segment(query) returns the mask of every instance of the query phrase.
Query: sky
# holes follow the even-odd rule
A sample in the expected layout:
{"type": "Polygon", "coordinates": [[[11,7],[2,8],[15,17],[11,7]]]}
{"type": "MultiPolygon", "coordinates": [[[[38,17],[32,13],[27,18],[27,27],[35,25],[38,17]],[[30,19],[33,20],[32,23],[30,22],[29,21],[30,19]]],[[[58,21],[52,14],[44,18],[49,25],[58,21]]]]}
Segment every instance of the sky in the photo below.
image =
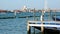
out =
{"type": "MultiPolygon", "coordinates": [[[[0,0],[0,9],[9,10],[22,9],[24,5],[28,7],[26,8],[30,8],[43,9],[44,7],[44,0],[0,0]]],[[[47,1],[48,6],[47,4],[48,8],[60,8],[60,0],[47,0],[47,1]]]]}

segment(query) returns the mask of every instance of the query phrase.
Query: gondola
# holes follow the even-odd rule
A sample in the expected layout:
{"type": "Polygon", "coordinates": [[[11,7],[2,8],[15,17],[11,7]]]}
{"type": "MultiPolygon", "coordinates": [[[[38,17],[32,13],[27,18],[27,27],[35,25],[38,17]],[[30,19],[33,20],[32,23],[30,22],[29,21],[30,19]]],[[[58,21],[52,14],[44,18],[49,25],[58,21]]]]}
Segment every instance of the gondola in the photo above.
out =
{"type": "Polygon", "coordinates": [[[53,16],[52,18],[55,22],[56,19],[56,21],[60,21],[60,17],[59,19],[60,15],[59,17],[55,16],[57,17],[53,16]]]}

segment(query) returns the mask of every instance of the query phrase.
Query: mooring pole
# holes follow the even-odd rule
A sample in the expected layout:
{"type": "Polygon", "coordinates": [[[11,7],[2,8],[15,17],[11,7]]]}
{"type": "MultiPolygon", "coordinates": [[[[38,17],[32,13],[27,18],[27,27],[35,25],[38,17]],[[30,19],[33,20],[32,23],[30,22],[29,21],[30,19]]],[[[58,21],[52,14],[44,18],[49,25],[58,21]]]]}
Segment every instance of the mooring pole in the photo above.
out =
{"type": "Polygon", "coordinates": [[[31,27],[29,26],[28,17],[29,16],[26,17],[27,21],[27,34],[31,34],[31,27]]]}
{"type": "Polygon", "coordinates": [[[32,27],[28,26],[27,33],[27,34],[31,34],[31,29],[30,28],[32,27]]]}
{"type": "Polygon", "coordinates": [[[16,18],[16,10],[14,13],[14,14],[16,18]]]}
{"type": "Polygon", "coordinates": [[[50,8],[47,10],[48,14],[49,18],[48,16],[48,21],[50,21],[49,17],[50,18],[51,17],[50,12],[50,8]]]}
{"type": "Polygon", "coordinates": [[[43,19],[44,15],[44,10],[42,10],[42,14],[40,20],[41,18],[41,26],[42,24],[41,29],[42,34],[44,34],[44,29],[43,25],[44,17],[43,19]]]}
{"type": "Polygon", "coordinates": [[[55,22],[56,20],[56,10],[54,10],[55,16],[55,22]]]}
{"type": "Polygon", "coordinates": [[[55,16],[54,14],[55,18],[55,22],[56,20],[56,9],[54,10],[55,16]]]}
{"type": "MultiPolygon", "coordinates": [[[[34,20],[35,22],[35,7],[33,11],[34,11],[33,13],[34,17],[34,20]]],[[[35,27],[34,29],[34,34],[35,34],[35,27]]]]}
{"type": "Polygon", "coordinates": [[[27,24],[27,34],[31,34],[31,26],[29,26],[29,21],[27,24]]]}

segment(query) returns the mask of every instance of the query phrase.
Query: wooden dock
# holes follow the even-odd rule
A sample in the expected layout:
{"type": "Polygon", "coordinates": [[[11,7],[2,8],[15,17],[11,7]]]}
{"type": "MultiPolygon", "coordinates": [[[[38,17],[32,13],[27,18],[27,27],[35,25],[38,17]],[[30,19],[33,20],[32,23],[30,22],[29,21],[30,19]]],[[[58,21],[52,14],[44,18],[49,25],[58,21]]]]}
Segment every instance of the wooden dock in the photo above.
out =
{"type": "MultiPolygon", "coordinates": [[[[33,27],[42,27],[40,28],[42,33],[43,33],[45,28],[47,30],[49,29],[44,27],[49,27],[53,28],[56,27],[54,28],[60,27],[60,21],[43,21],[43,24],[42,21],[28,21],[27,30],[30,34],[31,33],[30,30],[31,25],[33,27]]],[[[54,30],[59,31],[57,29],[54,30]]]]}
{"type": "MultiPolygon", "coordinates": [[[[37,20],[37,21],[35,20],[35,9],[33,10],[34,11],[34,20],[33,21],[29,21],[27,20],[27,34],[31,34],[31,29],[29,28],[33,27],[38,29],[41,30],[42,34],[46,34],[44,33],[45,32],[45,29],[48,32],[49,30],[50,34],[52,34],[52,31],[55,31],[53,33],[55,32],[55,34],[59,34],[60,32],[59,30],[57,30],[57,28],[60,28],[60,21],[56,21],[56,12],[57,12],[57,10],[54,10],[52,11],[50,9],[49,10],[42,10],[41,12],[42,12],[41,16],[40,16],[40,21],[37,20]],[[49,16],[48,16],[48,20],[47,21],[44,21],[44,15],[46,12],[49,12],[48,14],[49,16]],[[54,21],[52,21],[49,18],[54,16],[51,16],[50,12],[54,12],[55,20],[54,21]],[[54,28],[54,29],[47,29],[51,27],[51,28],[54,28]],[[48,28],[45,28],[45,27],[48,27],[48,28]],[[50,30],[52,30],[50,31],[50,30]],[[38,27],[38,28],[37,27],[38,27]],[[40,28],[40,29],[39,29],[40,28]],[[58,31],[59,31],[59,32],[58,31]]],[[[36,31],[34,30],[34,32],[36,31]]],[[[59,11],[60,12],[60,11],[59,11]]],[[[35,34],[35,33],[34,33],[35,34]]],[[[49,34],[49,33],[48,34],[49,34]]]]}

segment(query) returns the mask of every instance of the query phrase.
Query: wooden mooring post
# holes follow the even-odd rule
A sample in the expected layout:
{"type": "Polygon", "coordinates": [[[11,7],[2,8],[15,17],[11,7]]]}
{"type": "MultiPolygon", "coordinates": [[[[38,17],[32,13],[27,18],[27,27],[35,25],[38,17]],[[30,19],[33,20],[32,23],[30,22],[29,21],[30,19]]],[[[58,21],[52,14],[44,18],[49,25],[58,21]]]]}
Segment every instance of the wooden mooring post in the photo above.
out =
{"type": "MultiPolygon", "coordinates": [[[[33,13],[34,17],[34,22],[36,17],[35,16],[35,9],[35,7],[33,11],[34,11],[33,13]]],[[[34,30],[34,34],[35,34],[35,28],[32,30],[34,30]]]]}
{"type": "Polygon", "coordinates": [[[29,26],[28,17],[26,17],[27,19],[27,34],[31,34],[31,26],[29,26]]]}
{"type": "Polygon", "coordinates": [[[43,27],[44,16],[45,10],[42,10],[42,14],[40,20],[41,18],[41,23],[42,27],[41,25],[41,30],[42,34],[44,34],[44,25],[43,27]]]}
{"type": "Polygon", "coordinates": [[[27,34],[31,34],[31,26],[27,26],[27,34]]]}

